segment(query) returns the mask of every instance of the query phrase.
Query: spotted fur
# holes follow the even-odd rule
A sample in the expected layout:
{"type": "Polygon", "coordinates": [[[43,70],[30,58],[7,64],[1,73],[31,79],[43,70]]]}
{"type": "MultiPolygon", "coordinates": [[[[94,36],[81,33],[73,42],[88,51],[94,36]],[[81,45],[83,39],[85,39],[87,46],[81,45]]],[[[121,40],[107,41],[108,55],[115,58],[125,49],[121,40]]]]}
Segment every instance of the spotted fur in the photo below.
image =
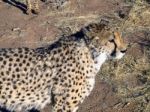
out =
{"type": "Polygon", "coordinates": [[[0,50],[0,105],[5,107],[11,110],[15,110],[26,111],[33,108],[42,109],[46,104],[51,103],[53,106],[52,112],[76,112],[80,103],[89,95],[93,88],[95,83],[95,77],[101,66],[106,60],[111,59],[119,59],[125,54],[126,50],[126,46],[123,40],[118,32],[113,32],[109,29],[105,29],[106,25],[99,23],[92,23],[82,29],[78,32],[74,34],[67,37],[63,37],[59,39],[54,43],[50,45],[43,47],[34,49],[26,48],[15,48],[17,49],[9,48],[10,49],[5,48],[0,50]]]}

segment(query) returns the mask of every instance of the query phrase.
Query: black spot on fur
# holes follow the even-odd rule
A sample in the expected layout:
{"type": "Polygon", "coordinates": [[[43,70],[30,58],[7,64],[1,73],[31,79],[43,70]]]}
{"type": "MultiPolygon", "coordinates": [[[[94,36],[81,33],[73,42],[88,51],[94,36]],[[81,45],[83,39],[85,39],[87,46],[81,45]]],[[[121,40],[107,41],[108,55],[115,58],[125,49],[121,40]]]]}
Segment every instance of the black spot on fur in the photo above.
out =
{"type": "Polygon", "coordinates": [[[2,59],[4,58],[0,57],[0,61],[4,60],[2,59]]]}

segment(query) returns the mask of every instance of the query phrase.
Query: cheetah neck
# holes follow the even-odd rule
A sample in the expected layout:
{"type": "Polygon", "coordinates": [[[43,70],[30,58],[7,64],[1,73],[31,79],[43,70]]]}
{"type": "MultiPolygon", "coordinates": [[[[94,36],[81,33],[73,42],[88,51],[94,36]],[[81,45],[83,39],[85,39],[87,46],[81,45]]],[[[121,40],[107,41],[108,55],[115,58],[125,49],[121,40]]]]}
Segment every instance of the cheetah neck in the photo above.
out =
{"type": "Polygon", "coordinates": [[[107,60],[107,56],[106,53],[102,53],[100,54],[96,57],[94,59],[94,66],[97,71],[99,71],[103,63],[107,60]]]}
{"type": "Polygon", "coordinates": [[[101,65],[102,67],[102,65],[107,59],[107,54],[104,52],[102,52],[97,48],[91,44],[87,44],[86,40],[85,43],[91,54],[91,56],[94,61],[94,66],[97,72],[98,70],[99,72],[101,65]]]}

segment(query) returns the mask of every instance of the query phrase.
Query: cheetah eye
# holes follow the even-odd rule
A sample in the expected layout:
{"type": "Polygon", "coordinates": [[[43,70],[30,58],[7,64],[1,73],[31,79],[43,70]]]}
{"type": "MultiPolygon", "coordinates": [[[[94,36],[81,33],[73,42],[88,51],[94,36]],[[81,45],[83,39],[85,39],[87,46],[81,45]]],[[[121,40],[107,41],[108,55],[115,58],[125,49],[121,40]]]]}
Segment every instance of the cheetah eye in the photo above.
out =
{"type": "Polygon", "coordinates": [[[122,53],[124,53],[128,50],[126,49],[124,50],[119,51],[122,53]]]}
{"type": "Polygon", "coordinates": [[[110,39],[109,42],[114,42],[114,39],[110,39]]]}

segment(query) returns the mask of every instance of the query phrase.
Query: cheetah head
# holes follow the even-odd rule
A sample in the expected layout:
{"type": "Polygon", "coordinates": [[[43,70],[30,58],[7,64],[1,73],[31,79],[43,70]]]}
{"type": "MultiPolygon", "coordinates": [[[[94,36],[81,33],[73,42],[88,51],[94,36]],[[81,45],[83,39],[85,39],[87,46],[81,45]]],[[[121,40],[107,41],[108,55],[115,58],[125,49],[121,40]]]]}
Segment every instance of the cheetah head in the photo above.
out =
{"type": "Polygon", "coordinates": [[[107,25],[102,23],[93,23],[89,25],[83,29],[84,34],[86,35],[86,39],[88,44],[90,47],[90,48],[94,49],[94,50],[96,53],[96,55],[105,54],[106,58],[109,59],[121,59],[125,54],[127,50],[127,44],[126,44],[118,31],[113,31],[109,28],[107,28],[107,25]]]}

